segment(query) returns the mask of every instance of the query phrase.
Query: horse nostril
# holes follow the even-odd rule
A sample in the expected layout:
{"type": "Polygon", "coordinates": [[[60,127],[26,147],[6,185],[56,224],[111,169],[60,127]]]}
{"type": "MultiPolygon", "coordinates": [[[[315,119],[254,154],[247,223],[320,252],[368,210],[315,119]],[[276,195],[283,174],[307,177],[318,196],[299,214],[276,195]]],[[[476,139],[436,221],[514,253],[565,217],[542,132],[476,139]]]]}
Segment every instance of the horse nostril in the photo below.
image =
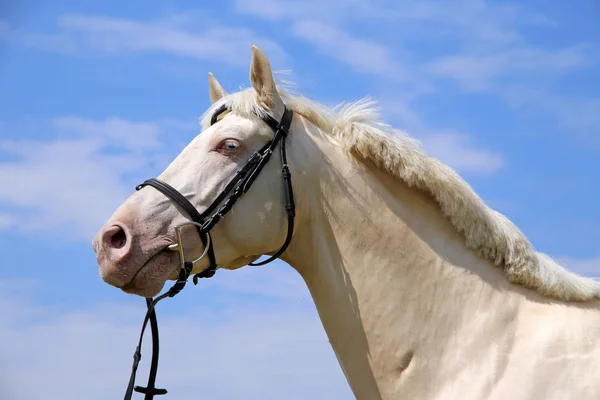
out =
{"type": "Polygon", "coordinates": [[[109,239],[110,247],[117,249],[121,249],[122,248],[126,245],[127,241],[127,237],[124,230],[120,227],[117,227],[118,230],[117,230],[111,235],[109,239]]]}

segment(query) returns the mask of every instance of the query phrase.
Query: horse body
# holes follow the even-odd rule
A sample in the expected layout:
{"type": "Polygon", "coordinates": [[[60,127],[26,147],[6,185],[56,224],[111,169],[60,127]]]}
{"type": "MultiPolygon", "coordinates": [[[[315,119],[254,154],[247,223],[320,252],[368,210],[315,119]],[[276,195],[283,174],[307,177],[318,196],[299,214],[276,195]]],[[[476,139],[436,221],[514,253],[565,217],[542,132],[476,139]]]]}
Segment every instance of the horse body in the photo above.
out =
{"type": "MultiPolygon", "coordinates": [[[[256,115],[271,113],[278,121],[287,106],[295,112],[287,142],[289,167],[292,173],[297,212],[293,240],[281,257],[301,274],[311,293],[326,332],[355,396],[359,399],[567,399],[590,400],[600,398],[600,344],[600,283],[568,272],[544,254],[536,253],[523,235],[505,217],[490,209],[453,170],[423,154],[413,140],[378,121],[370,102],[359,102],[334,112],[302,98],[291,96],[275,86],[268,59],[254,46],[250,75],[252,89],[228,95],[211,74],[209,80],[211,106],[202,119],[204,130],[163,173],[160,178],[183,193],[199,211],[208,206],[252,151],[262,146],[272,132],[256,115]],[[229,111],[216,124],[209,124],[216,110],[226,105],[229,111]]],[[[111,284],[131,293],[150,297],[160,291],[166,280],[176,278],[179,264],[176,255],[163,250],[175,241],[172,227],[186,219],[158,192],[144,189],[135,193],[118,209],[94,240],[102,277],[111,284]]],[[[218,268],[236,269],[280,248],[285,237],[286,225],[280,161],[272,160],[262,171],[249,192],[237,202],[225,219],[211,231],[218,268]]],[[[192,229],[182,239],[191,259],[204,252],[204,247],[192,229]]],[[[194,273],[209,267],[206,263],[194,265],[194,273]]]]}
{"type": "Polygon", "coordinates": [[[576,399],[596,399],[600,394],[600,383],[595,372],[599,367],[600,308],[598,303],[571,303],[548,298],[507,280],[503,270],[466,248],[465,241],[441,213],[438,204],[430,197],[399,182],[372,164],[352,164],[344,150],[318,138],[326,135],[317,132],[315,142],[328,157],[320,172],[319,187],[309,187],[316,199],[308,203],[317,206],[308,212],[310,219],[283,258],[304,277],[331,343],[357,399],[576,399]]]}

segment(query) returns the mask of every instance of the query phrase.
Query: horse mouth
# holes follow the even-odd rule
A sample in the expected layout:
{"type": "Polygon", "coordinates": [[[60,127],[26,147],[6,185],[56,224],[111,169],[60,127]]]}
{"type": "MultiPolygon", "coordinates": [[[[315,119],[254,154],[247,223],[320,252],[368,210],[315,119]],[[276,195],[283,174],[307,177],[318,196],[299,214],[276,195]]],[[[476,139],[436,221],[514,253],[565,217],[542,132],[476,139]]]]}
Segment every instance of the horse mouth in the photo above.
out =
{"type": "Polygon", "coordinates": [[[168,243],[166,246],[162,247],[145,261],[142,265],[136,272],[129,282],[119,288],[127,294],[135,294],[147,297],[151,297],[159,293],[171,274],[177,270],[179,263],[174,263],[174,256],[177,257],[177,253],[172,251],[169,247],[174,243],[168,243]]]}

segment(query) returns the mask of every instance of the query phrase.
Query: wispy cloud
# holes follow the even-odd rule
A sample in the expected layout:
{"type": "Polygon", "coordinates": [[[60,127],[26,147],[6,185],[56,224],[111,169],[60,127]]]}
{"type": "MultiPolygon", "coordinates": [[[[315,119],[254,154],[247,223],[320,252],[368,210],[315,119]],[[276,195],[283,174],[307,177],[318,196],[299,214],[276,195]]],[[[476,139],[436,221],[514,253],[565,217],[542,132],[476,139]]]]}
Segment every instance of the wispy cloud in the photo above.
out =
{"type": "Polygon", "coordinates": [[[132,191],[133,183],[124,178],[131,174],[138,174],[153,167],[156,162],[163,161],[164,150],[159,137],[162,125],[158,122],[139,122],[113,118],[102,120],[93,120],[72,116],[55,119],[45,130],[55,133],[53,138],[48,140],[0,140],[1,152],[11,157],[0,163],[0,180],[4,183],[0,188],[0,203],[10,211],[2,214],[0,228],[17,227],[22,230],[44,232],[64,231],[65,237],[69,236],[88,239],[126,196],[132,191]]]}
{"type": "Polygon", "coordinates": [[[9,25],[7,21],[3,20],[0,19],[0,39],[1,39],[8,34],[9,30],[9,25]]]}
{"type": "MultiPolygon", "coordinates": [[[[372,2],[331,0],[236,0],[235,7],[238,12],[260,18],[278,21],[317,21],[338,30],[344,30],[349,37],[349,32],[371,32],[370,36],[383,29],[387,34],[377,36],[383,39],[387,36],[395,51],[402,48],[404,42],[411,40],[446,37],[473,48],[485,43],[487,48],[509,43],[517,40],[519,35],[514,28],[518,23],[532,23],[520,13],[520,8],[514,5],[504,5],[477,0],[468,0],[449,2],[436,0],[395,2],[386,0],[377,0],[372,2]]],[[[456,50],[455,46],[450,46],[450,51],[456,50]]],[[[343,41],[338,41],[339,45],[344,46],[343,41]]],[[[543,17],[540,13],[538,19],[543,17]]]]}
{"type": "MultiPolygon", "coordinates": [[[[296,0],[291,2],[280,0],[237,0],[235,4],[237,12],[259,18],[282,22],[291,26],[292,35],[308,42],[321,54],[341,62],[357,71],[381,77],[390,91],[398,89],[400,83],[403,94],[428,95],[440,90],[447,90],[447,82],[455,83],[460,91],[468,92],[477,91],[496,96],[508,103],[512,94],[507,93],[507,85],[522,87],[526,91],[535,91],[546,100],[541,103],[536,101],[526,102],[528,111],[559,119],[569,130],[581,126],[599,128],[600,124],[592,113],[586,113],[583,122],[567,113],[554,113],[552,109],[571,108],[568,104],[559,105],[564,99],[552,91],[552,82],[566,74],[594,64],[598,61],[593,55],[597,50],[591,43],[581,43],[564,47],[558,44],[542,47],[537,43],[530,42],[526,33],[532,29],[541,30],[556,29],[560,24],[545,15],[522,4],[509,4],[477,0],[443,1],[439,0],[394,2],[382,0],[371,2],[331,0],[296,0]]],[[[586,109],[596,100],[584,101],[586,109]]]]}
{"type": "Polygon", "coordinates": [[[587,259],[579,259],[571,257],[557,257],[557,260],[570,270],[582,275],[600,278],[600,257],[593,258],[587,259]]]}
{"type": "Polygon", "coordinates": [[[486,149],[477,147],[472,144],[468,135],[451,132],[436,132],[434,133],[425,133],[421,138],[424,148],[428,154],[439,159],[459,171],[477,175],[488,175],[497,171],[503,166],[504,162],[503,158],[499,153],[486,149]]]}
{"type": "Polygon", "coordinates": [[[117,143],[121,147],[132,150],[136,150],[154,148],[160,144],[158,136],[159,134],[159,128],[157,124],[148,122],[132,122],[118,118],[110,117],[101,121],[97,121],[75,116],[68,117],[59,117],[54,120],[55,127],[62,132],[74,133],[79,136],[104,140],[117,143]]]}
{"type": "Polygon", "coordinates": [[[524,74],[535,74],[537,80],[542,75],[553,75],[562,73],[586,64],[582,45],[577,47],[553,51],[529,48],[522,49],[518,48],[484,55],[457,55],[440,58],[426,64],[425,68],[427,72],[435,76],[452,79],[458,82],[465,91],[491,90],[496,91],[498,84],[507,79],[522,79],[524,74]]]}
{"type": "Polygon", "coordinates": [[[529,113],[540,110],[557,122],[559,127],[568,132],[579,141],[587,145],[600,146],[600,112],[600,97],[580,98],[561,94],[549,95],[544,91],[529,87],[519,83],[502,85],[498,91],[512,109],[523,109],[522,113],[529,113]]]}
{"type": "MultiPolygon", "coordinates": [[[[517,40],[519,36],[515,29],[516,25],[523,21],[522,8],[513,4],[504,4],[478,0],[462,0],[451,2],[441,0],[415,1],[396,3],[392,15],[401,27],[401,32],[417,37],[426,38],[445,36],[454,40],[464,46],[472,49],[479,48],[485,43],[488,48],[511,43],[517,40]]],[[[382,3],[380,3],[381,14],[390,15],[386,13],[382,3]]]]}
{"type": "Polygon", "coordinates": [[[492,174],[503,168],[505,161],[501,154],[482,145],[474,143],[469,134],[434,126],[424,121],[414,109],[410,98],[398,99],[387,97],[382,103],[385,113],[411,135],[421,141],[423,148],[427,154],[438,159],[452,167],[461,173],[483,176],[492,174]]]}
{"type": "Polygon", "coordinates": [[[356,0],[254,0],[235,0],[234,5],[237,12],[243,14],[276,21],[287,20],[315,20],[336,24],[348,20],[380,19],[385,17],[384,8],[390,11],[398,7],[392,2],[379,0],[368,2],[356,0]]]}
{"type": "MultiPolygon", "coordinates": [[[[320,54],[340,61],[358,72],[376,76],[387,82],[387,90],[396,83],[403,83],[403,97],[413,97],[419,93],[428,93],[432,88],[422,65],[417,63],[413,57],[408,57],[401,43],[416,36],[423,38],[432,33],[419,28],[408,30],[401,26],[407,23],[430,23],[439,30],[441,25],[445,31],[466,40],[476,33],[479,38],[505,43],[514,40],[514,35],[489,22],[490,18],[497,22],[499,17],[504,21],[514,21],[515,15],[511,8],[492,10],[483,4],[477,5],[473,4],[467,9],[440,2],[405,2],[400,5],[381,2],[368,3],[357,1],[348,2],[303,0],[288,2],[277,0],[236,1],[236,8],[238,12],[272,20],[290,21],[292,35],[312,44],[320,54]],[[362,37],[358,33],[361,21],[397,24],[398,39],[393,46],[362,37]],[[406,87],[412,88],[407,96],[406,87]]],[[[389,114],[402,120],[405,129],[420,139],[428,153],[462,172],[483,175],[494,173],[503,166],[504,161],[499,153],[473,145],[467,134],[432,128],[423,122],[418,113],[406,99],[387,99],[384,103],[389,114]]],[[[429,68],[432,72],[451,74],[454,78],[464,71],[458,63],[468,63],[463,60],[452,61],[448,59],[438,66],[429,68]]],[[[480,72],[480,76],[498,71],[502,66],[493,65],[480,72]]],[[[465,71],[464,81],[473,82],[473,71],[465,71]]],[[[520,56],[526,64],[528,54],[520,56]]]]}
{"type": "Polygon", "coordinates": [[[243,268],[233,271],[220,271],[220,279],[214,282],[215,287],[224,292],[228,292],[234,295],[251,295],[277,301],[282,301],[308,304],[312,304],[312,299],[304,283],[298,273],[289,266],[280,261],[276,261],[270,268],[243,268]]]}
{"type": "Polygon", "coordinates": [[[334,0],[235,0],[235,8],[237,12],[271,20],[316,20],[338,26],[346,22],[349,29],[364,22],[384,23],[388,25],[394,25],[400,32],[402,41],[408,36],[427,37],[441,35],[449,35],[467,40],[475,39],[494,44],[510,42],[518,36],[511,27],[517,23],[538,24],[549,21],[544,15],[537,13],[534,18],[519,12],[522,8],[513,4],[502,4],[476,0],[459,0],[451,2],[440,0],[430,0],[426,1],[414,0],[399,2],[387,0],[376,0],[369,2],[354,0],[348,1],[334,0]]]}
{"type": "Polygon", "coordinates": [[[4,212],[0,212],[0,231],[5,230],[7,230],[12,227],[15,222],[13,217],[8,213],[4,212]]]}
{"type": "Polygon", "coordinates": [[[248,1],[236,1],[235,6],[239,13],[270,20],[284,21],[289,27],[291,34],[295,37],[311,44],[324,56],[334,59],[360,73],[375,75],[397,82],[414,85],[415,90],[423,90],[424,82],[416,80],[404,66],[402,60],[397,51],[400,46],[396,43],[395,50],[387,44],[356,34],[362,26],[357,26],[353,29],[344,28],[344,22],[350,21],[354,22],[367,18],[374,21],[385,16],[377,5],[360,1],[341,2],[336,0],[328,1],[302,0],[293,1],[269,0],[252,0],[248,1]]]}
{"type": "Polygon", "coordinates": [[[545,15],[541,14],[533,14],[530,18],[529,20],[532,25],[537,26],[551,28],[555,28],[559,26],[559,24],[554,20],[545,15]]]}
{"type": "Polygon", "coordinates": [[[192,59],[213,60],[236,66],[246,65],[248,61],[250,44],[257,44],[270,53],[274,58],[283,59],[285,55],[282,49],[273,41],[257,34],[252,30],[245,28],[214,26],[201,30],[191,28],[186,24],[187,20],[181,17],[157,21],[140,21],[118,18],[78,15],[66,15],[58,19],[58,32],[29,34],[24,35],[21,39],[24,43],[47,51],[60,52],[76,55],[100,57],[113,56],[119,54],[162,54],[192,59]]]}
{"type": "MultiPolygon", "coordinates": [[[[168,388],[170,395],[182,400],[199,398],[290,399],[349,399],[353,398],[314,309],[293,307],[284,301],[269,307],[250,300],[215,307],[200,305],[184,317],[173,317],[159,311],[161,343],[160,368],[156,385],[168,388]]],[[[0,382],[3,395],[14,400],[37,399],[113,399],[123,395],[129,375],[133,353],[137,340],[143,308],[117,304],[99,304],[82,309],[59,309],[34,302],[29,288],[14,282],[0,282],[0,317],[3,322],[0,327],[0,340],[11,345],[0,347],[0,367],[3,372],[0,382]],[[29,383],[35,376],[35,384],[29,383]]],[[[145,384],[150,357],[150,338],[148,334],[142,352],[143,356],[138,375],[138,384],[145,384]]]]}
{"type": "Polygon", "coordinates": [[[358,71],[367,73],[376,74],[394,79],[405,80],[406,76],[401,65],[394,60],[391,49],[375,42],[355,37],[331,25],[317,21],[302,20],[293,23],[292,30],[294,35],[311,43],[323,54],[338,59],[358,71]]]}

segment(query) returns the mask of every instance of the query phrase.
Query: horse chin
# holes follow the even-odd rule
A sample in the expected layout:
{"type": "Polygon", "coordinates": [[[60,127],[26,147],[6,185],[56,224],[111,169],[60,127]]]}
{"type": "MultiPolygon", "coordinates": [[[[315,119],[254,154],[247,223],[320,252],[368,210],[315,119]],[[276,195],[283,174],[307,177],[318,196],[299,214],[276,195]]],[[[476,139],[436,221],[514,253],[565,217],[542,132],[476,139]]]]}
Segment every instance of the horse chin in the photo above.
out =
{"type": "Polygon", "coordinates": [[[179,265],[178,260],[178,256],[175,252],[167,251],[162,251],[150,259],[147,263],[142,266],[132,281],[120,289],[126,293],[141,296],[146,298],[158,295],[169,279],[173,279],[177,277],[177,270],[179,265]]]}

